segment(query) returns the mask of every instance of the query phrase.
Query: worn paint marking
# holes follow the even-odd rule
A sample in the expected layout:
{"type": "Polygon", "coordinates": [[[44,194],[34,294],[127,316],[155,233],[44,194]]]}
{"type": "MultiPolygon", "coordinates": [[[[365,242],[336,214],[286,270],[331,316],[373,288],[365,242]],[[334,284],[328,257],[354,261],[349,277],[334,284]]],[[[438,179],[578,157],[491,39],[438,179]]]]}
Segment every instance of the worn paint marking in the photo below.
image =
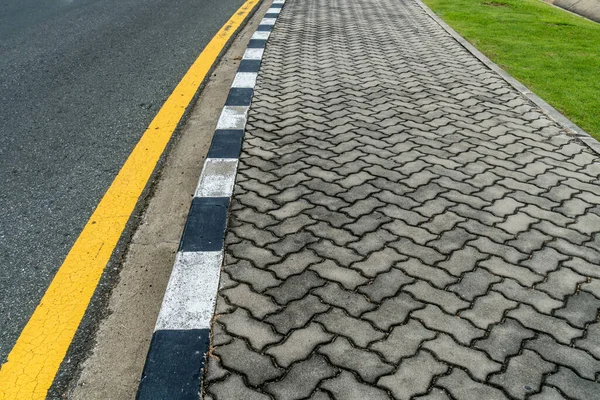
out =
{"type": "Polygon", "coordinates": [[[102,274],[134,208],[172,134],[203,80],[230,38],[260,0],[247,0],[211,40],[190,68],[153,120],[128,158],[71,249],[9,355],[7,362],[0,368],[0,399],[44,399],[71,342],[102,274]]]}

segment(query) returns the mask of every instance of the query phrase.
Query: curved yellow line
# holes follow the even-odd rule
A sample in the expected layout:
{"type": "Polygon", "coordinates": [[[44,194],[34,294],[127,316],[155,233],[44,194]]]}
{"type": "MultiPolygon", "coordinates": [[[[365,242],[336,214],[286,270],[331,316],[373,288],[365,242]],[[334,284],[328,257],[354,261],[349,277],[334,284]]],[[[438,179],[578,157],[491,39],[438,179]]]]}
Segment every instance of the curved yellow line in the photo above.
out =
{"type": "Polygon", "coordinates": [[[247,16],[260,0],[247,0],[211,40],[173,91],[142,136],[102,199],[62,264],[10,353],[7,362],[0,368],[0,399],[44,399],[72,340],[103,272],[137,202],[184,112],[210,69],[228,41],[247,16]]]}

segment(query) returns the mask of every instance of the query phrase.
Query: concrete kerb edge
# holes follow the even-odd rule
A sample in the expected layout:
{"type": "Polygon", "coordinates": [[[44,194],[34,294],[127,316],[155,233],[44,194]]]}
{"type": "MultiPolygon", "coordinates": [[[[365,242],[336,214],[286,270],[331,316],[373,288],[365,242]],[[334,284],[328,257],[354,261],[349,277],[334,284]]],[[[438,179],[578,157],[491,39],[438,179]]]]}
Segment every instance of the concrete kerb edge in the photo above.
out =
{"type": "Polygon", "coordinates": [[[580,140],[594,152],[600,156],[600,143],[585,131],[567,118],[537,95],[530,91],[527,87],[510,75],[478,50],[439,17],[426,5],[420,0],[415,0],[418,5],[451,36],[463,47],[490,69],[500,75],[504,80],[537,106],[541,109],[543,113],[560,125],[572,136],[580,140]]]}
{"type": "Polygon", "coordinates": [[[190,208],[174,264],[155,327],[136,398],[140,400],[159,399],[180,399],[197,398],[201,391],[204,368],[210,344],[210,330],[214,312],[224,254],[224,243],[228,216],[247,117],[265,46],[285,0],[274,0],[252,36],[242,59],[217,125],[190,208]]]}

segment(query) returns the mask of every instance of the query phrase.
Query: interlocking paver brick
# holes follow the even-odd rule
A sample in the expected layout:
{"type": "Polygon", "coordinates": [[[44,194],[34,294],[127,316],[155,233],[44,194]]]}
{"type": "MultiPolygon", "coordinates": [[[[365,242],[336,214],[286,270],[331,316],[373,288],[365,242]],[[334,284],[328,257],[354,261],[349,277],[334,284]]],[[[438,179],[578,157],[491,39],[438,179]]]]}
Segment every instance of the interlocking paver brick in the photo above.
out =
{"type": "Polygon", "coordinates": [[[532,351],[524,350],[522,353],[510,359],[506,370],[499,374],[492,377],[489,381],[502,387],[512,396],[519,399],[525,399],[527,395],[535,391],[539,391],[544,375],[554,371],[555,366],[552,364],[543,360],[539,355],[532,351]]]}
{"type": "Polygon", "coordinates": [[[584,291],[580,291],[567,299],[566,305],[562,308],[556,311],[554,315],[565,319],[573,325],[582,328],[584,328],[586,324],[596,320],[596,316],[600,308],[600,300],[593,295],[584,291]]]}
{"type": "Polygon", "coordinates": [[[557,389],[551,387],[545,386],[544,386],[541,391],[541,392],[530,397],[529,398],[529,399],[534,400],[566,400],[557,389]]]}
{"type": "Polygon", "coordinates": [[[546,243],[552,240],[552,237],[548,236],[541,232],[536,229],[529,229],[528,231],[519,233],[516,238],[506,243],[506,244],[515,248],[521,252],[526,254],[530,254],[535,251],[543,249],[546,243]]]}
{"type": "Polygon", "coordinates": [[[380,249],[385,245],[397,239],[398,237],[385,230],[382,229],[375,232],[370,232],[364,235],[361,239],[357,241],[347,245],[347,247],[356,251],[356,252],[364,257],[380,249]]]}
{"type": "Polygon", "coordinates": [[[224,262],[211,337],[212,351],[202,389],[207,398],[340,399],[436,399],[597,398],[600,351],[598,312],[600,300],[600,234],[599,158],[455,41],[415,0],[304,0],[287,0],[267,43],[250,110],[231,207],[224,262]]]}
{"type": "Polygon", "coordinates": [[[458,341],[464,345],[469,345],[471,341],[484,335],[486,332],[472,325],[469,321],[456,316],[444,313],[439,307],[432,305],[428,305],[424,308],[413,312],[410,317],[420,320],[427,328],[438,331],[445,332],[451,335],[458,341]]]}
{"type": "Polygon", "coordinates": [[[333,337],[330,333],[324,332],[320,325],[314,323],[305,328],[295,330],[286,338],[284,342],[275,346],[269,348],[266,352],[274,357],[279,366],[287,367],[294,362],[308,357],[317,345],[330,341],[333,337]]]}
{"type": "Polygon", "coordinates": [[[570,258],[561,254],[554,249],[546,247],[541,250],[537,251],[532,254],[531,258],[523,262],[522,264],[528,267],[532,270],[540,274],[546,274],[551,271],[556,270],[561,262],[570,258]]]}
{"type": "MultiPolygon", "coordinates": [[[[564,254],[583,259],[588,263],[597,265],[600,264],[600,249],[593,248],[585,245],[576,245],[563,239],[556,239],[556,240],[549,242],[548,245],[551,246],[560,252],[564,254]]],[[[594,276],[598,276],[598,271],[596,271],[594,276]]]]}
{"type": "Polygon", "coordinates": [[[310,232],[303,231],[286,235],[283,239],[277,242],[269,244],[265,247],[271,250],[279,256],[284,256],[288,254],[293,253],[300,251],[305,248],[308,244],[313,243],[320,239],[316,237],[310,232]]]}
{"type": "Polygon", "coordinates": [[[427,352],[421,351],[413,357],[406,359],[394,374],[382,377],[378,380],[378,385],[391,391],[396,399],[402,400],[411,398],[417,394],[424,394],[435,376],[445,373],[449,367],[439,362],[427,352]]]}
{"type": "Polygon", "coordinates": [[[378,400],[389,400],[388,395],[381,389],[363,384],[356,379],[353,374],[347,371],[343,371],[337,376],[324,382],[321,386],[324,389],[332,393],[336,399],[359,400],[367,399],[378,400]]]}
{"type": "Polygon", "coordinates": [[[600,360],[600,322],[596,322],[589,325],[586,331],[585,337],[576,340],[576,346],[579,348],[585,349],[595,356],[596,358],[600,360]]]}
{"type": "Polygon", "coordinates": [[[352,267],[361,271],[364,276],[371,277],[376,277],[383,272],[388,271],[399,261],[408,259],[408,257],[399,253],[391,248],[387,247],[379,251],[374,252],[367,258],[364,260],[353,264],[352,267]]]}
{"type": "Polygon", "coordinates": [[[331,400],[332,398],[326,393],[322,391],[318,390],[314,392],[313,393],[309,399],[312,400],[331,400]]]}
{"type": "Polygon", "coordinates": [[[402,323],[410,313],[414,310],[425,307],[424,304],[415,300],[406,293],[402,293],[395,297],[389,298],[383,301],[377,310],[368,312],[362,315],[361,317],[370,321],[377,327],[383,330],[388,330],[393,325],[402,323]]]}
{"type": "Polygon", "coordinates": [[[376,308],[375,304],[369,302],[364,295],[352,291],[348,291],[342,288],[339,284],[331,282],[325,286],[314,290],[314,294],[320,297],[325,303],[342,308],[348,312],[352,316],[357,317],[366,311],[376,308]]]}
{"type": "Polygon", "coordinates": [[[456,368],[454,368],[451,374],[442,377],[436,381],[437,385],[442,387],[449,391],[454,398],[466,400],[477,400],[481,399],[496,400],[502,400],[509,399],[501,391],[493,387],[476,382],[469,377],[466,372],[456,368]]]}
{"type": "Polygon", "coordinates": [[[564,265],[574,270],[580,274],[586,276],[600,279],[600,269],[597,264],[594,264],[582,259],[578,258],[574,258],[564,262],[564,265]]]}
{"type": "Polygon", "coordinates": [[[596,374],[600,372],[600,360],[598,360],[584,351],[575,347],[568,346],[560,344],[550,337],[545,335],[540,335],[535,339],[527,342],[525,347],[535,351],[545,359],[557,364],[570,367],[583,377],[589,379],[594,380],[596,374]]]}
{"type": "Polygon", "coordinates": [[[442,269],[429,266],[419,260],[414,258],[411,258],[406,261],[402,261],[395,264],[395,267],[401,270],[410,276],[421,279],[426,280],[436,287],[442,289],[458,280],[459,279],[449,274],[442,269]]]}
{"type": "Polygon", "coordinates": [[[475,345],[475,347],[483,350],[493,359],[502,363],[508,357],[518,353],[524,340],[534,337],[534,332],[525,328],[513,319],[506,319],[505,321],[492,327],[489,336],[478,341],[475,345]]]}
{"type": "Polygon", "coordinates": [[[448,287],[449,290],[457,294],[462,298],[469,301],[473,301],[473,299],[486,293],[491,284],[502,281],[501,277],[492,274],[481,268],[475,270],[464,274],[459,282],[448,287]]]}
{"type": "Polygon", "coordinates": [[[326,260],[321,263],[309,267],[316,272],[322,278],[338,282],[346,289],[353,290],[358,286],[366,283],[368,279],[362,276],[357,272],[351,269],[340,267],[330,260],[326,260]]]}
{"type": "Polygon", "coordinates": [[[296,275],[302,273],[305,269],[312,264],[315,264],[323,260],[312,251],[307,249],[300,251],[300,252],[288,255],[282,262],[270,265],[268,269],[272,271],[280,279],[285,279],[292,275],[296,275]]]}
{"type": "Polygon", "coordinates": [[[558,372],[549,376],[546,380],[546,383],[558,387],[561,391],[571,398],[579,400],[596,400],[600,399],[600,385],[598,382],[582,379],[569,369],[564,367],[559,367],[558,372]]]}
{"type": "Polygon", "coordinates": [[[213,355],[208,355],[206,360],[207,364],[206,369],[205,379],[210,382],[211,381],[220,380],[229,375],[230,372],[223,368],[220,364],[217,358],[213,355]]]}
{"type": "Polygon", "coordinates": [[[551,314],[553,310],[560,308],[564,304],[560,301],[552,298],[544,292],[520,285],[517,281],[510,279],[505,279],[501,282],[493,285],[492,288],[507,297],[508,299],[531,305],[537,310],[542,313],[551,314]]]}
{"type": "Polygon", "coordinates": [[[425,395],[415,397],[416,400],[450,400],[450,398],[446,393],[444,390],[437,388],[432,388],[431,392],[425,395]]]}
{"type": "Polygon", "coordinates": [[[428,245],[434,247],[440,252],[446,254],[452,253],[455,250],[459,249],[463,247],[465,243],[475,238],[471,233],[459,227],[445,232],[441,235],[439,239],[429,242],[428,245]]]}
{"type": "Polygon", "coordinates": [[[278,400],[294,400],[308,397],[312,391],[316,388],[320,381],[335,375],[337,370],[328,363],[325,358],[317,354],[315,354],[305,361],[293,364],[286,375],[282,380],[268,384],[265,389],[273,395],[278,400]]]}
{"type": "Polygon", "coordinates": [[[231,304],[247,309],[256,318],[263,318],[268,314],[276,311],[280,309],[271,299],[266,296],[255,292],[246,284],[242,283],[232,288],[228,289],[222,291],[223,296],[228,299],[231,304]]]}
{"type": "Polygon", "coordinates": [[[244,375],[250,384],[254,386],[258,386],[266,381],[276,378],[283,374],[284,370],[274,366],[270,358],[261,354],[250,350],[241,339],[233,339],[230,343],[218,347],[214,350],[215,354],[219,357],[223,366],[227,369],[234,370],[244,375]]]}
{"type": "Polygon", "coordinates": [[[600,299],[600,280],[598,279],[591,279],[590,277],[590,279],[581,285],[580,289],[584,291],[588,292],[594,295],[595,297],[600,299]]]}
{"type": "Polygon", "coordinates": [[[375,353],[353,347],[349,341],[342,337],[338,337],[331,343],[320,347],[319,352],[325,355],[335,365],[354,371],[366,382],[373,383],[381,376],[390,373],[395,367],[382,361],[379,356],[375,353]]]}
{"type": "Polygon", "coordinates": [[[281,280],[277,279],[274,274],[268,271],[256,268],[247,260],[241,260],[237,263],[228,265],[226,273],[232,277],[235,281],[242,282],[249,284],[255,291],[260,292],[270,287],[278,286],[281,282],[281,280]]]}
{"type": "Polygon", "coordinates": [[[299,300],[288,303],[284,309],[279,313],[268,316],[265,320],[274,326],[277,331],[283,334],[287,334],[290,330],[304,326],[312,317],[321,313],[325,312],[329,309],[328,305],[322,303],[319,298],[313,295],[309,295],[299,300]]]}
{"type": "Polygon", "coordinates": [[[238,238],[252,241],[261,247],[263,247],[268,244],[281,240],[268,231],[266,230],[259,230],[255,229],[252,225],[241,224],[237,225],[232,226],[231,230],[238,238]]]}
{"type": "MultiPolygon", "coordinates": [[[[497,243],[492,241],[486,237],[480,237],[473,241],[469,242],[469,245],[477,248],[480,252],[485,253],[504,259],[507,263],[517,264],[527,258],[526,254],[522,253],[513,247],[497,243]]],[[[523,277],[526,279],[534,279],[530,277],[523,277]]]]}
{"type": "Polygon", "coordinates": [[[527,327],[550,335],[560,342],[565,344],[569,344],[571,340],[582,335],[583,331],[572,327],[564,320],[554,317],[539,313],[529,305],[521,304],[518,308],[510,311],[507,316],[517,319],[522,324],[527,327]]]}
{"type": "Polygon", "coordinates": [[[581,284],[587,280],[587,278],[574,272],[574,271],[568,268],[561,268],[548,274],[546,281],[536,285],[535,288],[543,291],[555,298],[563,300],[565,296],[569,296],[575,293],[579,284],[581,284]]]}
{"type": "Polygon", "coordinates": [[[469,232],[475,235],[480,236],[484,236],[490,239],[495,242],[502,243],[514,238],[514,235],[510,234],[503,230],[490,226],[481,223],[481,222],[474,220],[469,220],[460,223],[459,226],[469,232]]]}
{"type": "Polygon", "coordinates": [[[454,276],[459,276],[468,271],[471,271],[475,269],[478,262],[489,257],[489,255],[482,253],[476,248],[467,245],[462,249],[456,251],[446,260],[445,260],[436,265],[444,269],[454,276]]]}
{"type": "Polygon", "coordinates": [[[343,335],[351,340],[358,346],[365,347],[371,342],[379,340],[385,336],[383,332],[375,330],[371,325],[371,324],[363,320],[354,318],[345,314],[342,310],[335,308],[328,313],[317,316],[315,320],[323,324],[327,331],[343,335]]]}
{"type": "Polygon", "coordinates": [[[487,329],[490,325],[501,321],[507,310],[514,308],[519,304],[515,301],[509,300],[499,293],[492,291],[485,295],[477,298],[472,308],[460,312],[459,315],[467,319],[476,326],[482,329],[487,329]]]}
{"type": "Polygon", "coordinates": [[[427,349],[434,353],[436,357],[451,364],[458,365],[469,370],[473,376],[481,380],[485,380],[487,375],[500,370],[502,365],[492,360],[483,352],[478,350],[463,346],[457,343],[449,336],[441,333],[436,339],[424,343],[423,348],[427,349]]]}
{"type": "Polygon", "coordinates": [[[341,265],[348,266],[352,263],[358,261],[362,259],[362,257],[358,255],[351,249],[338,246],[328,240],[324,240],[317,243],[309,245],[309,247],[322,257],[334,260],[341,265]]]}
{"type": "Polygon", "coordinates": [[[411,239],[417,243],[423,245],[428,242],[436,238],[436,235],[433,234],[422,228],[412,226],[407,224],[403,221],[399,220],[396,220],[391,223],[384,225],[383,228],[388,230],[397,236],[407,237],[411,239]]]}
{"type": "Polygon", "coordinates": [[[534,225],[534,229],[535,228],[545,233],[550,236],[557,238],[562,238],[572,243],[581,244],[590,238],[572,229],[561,227],[556,225],[556,218],[553,218],[549,221],[544,220],[534,225]]]}
{"type": "Polygon", "coordinates": [[[447,212],[442,214],[436,215],[432,220],[422,224],[422,227],[433,233],[438,234],[451,229],[455,226],[460,222],[465,221],[465,219],[452,212],[447,212]]]}
{"type": "Polygon", "coordinates": [[[248,240],[243,240],[245,241],[227,246],[233,256],[253,262],[258,268],[264,268],[266,265],[278,262],[281,259],[269,250],[255,246],[253,243],[248,240]]]}
{"type": "Polygon", "coordinates": [[[252,318],[248,312],[238,307],[233,313],[220,316],[218,321],[225,326],[227,332],[244,338],[249,342],[251,346],[259,351],[269,344],[278,342],[281,340],[282,336],[274,332],[271,326],[259,320],[252,318]]]}
{"type": "Polygon", "coordinates": [[[265,293],[273,297],[279,305],[283,305],[288,303],[292,300],[296,300],[302,298],[312,289],[326,284],[327,281],[321,278],[314,271],[305,271],[303,273],[289,277],[283,284],[277,287],[268,289],[265,293]]]}
{"type": "Polygon", "coordinates": [[[209,391],[218,399],[235,399],[258,400],[269,400],[269,396],[251,389],[246,386],[241,376],[236,374],[232,374],[224,380],[212,383],[209,391]]]}
{"type": "Polygon", "coordinates": [[[343,246],[350,242],[356,241],[359,238],[347,231],[349,230],[336,228],[324,222],[320,222],[309,226],[306,229],[310,231],[317,236],[323,237],[334,242],[337,246],[343,246]]]}
{"type": "Polygon", "coordinates": [[[366,285],[359,287],[358,291],[366,295],[371,301],[380,302],[384,298],[392,296],[398,292],[401,287],[414,282],[414,279],[405,274],[401,271],[396,269],[392,269],[388,272],[380,273],[374,280],[366,285]]]}
{"type": "Polygon", "coordinates": [[[415,355],[423,342],[433,339],[436,335],[434,331],[426,329],[418,320],[410,319],[407,324],[394,327],[391,333],[384,340],[376,342],[370,345],[371,349],[379,352],[388,361],[396,364],[403,358],[415,355]]]}
{"type": "Polygon", "coordinates": [[[453,293],[441,290],[434,287],[423,281],[417,281],[416,283],[408,285],[402,289],[411,293],[418,299],[424,302],[436,304],[447,312],[453,314],[459,310],[468,307],[469,303],[461,299],[453,293]]]}
{"type": "Polygon", "coordinates": [[[526,205],[515,200],[511,198],[502,198],[497,200],[490,206],[483,209],[489,211],[496,215],[500,217],[504,217],[508,215],[512,214],[519,208],[520,208],[526,205]]]}

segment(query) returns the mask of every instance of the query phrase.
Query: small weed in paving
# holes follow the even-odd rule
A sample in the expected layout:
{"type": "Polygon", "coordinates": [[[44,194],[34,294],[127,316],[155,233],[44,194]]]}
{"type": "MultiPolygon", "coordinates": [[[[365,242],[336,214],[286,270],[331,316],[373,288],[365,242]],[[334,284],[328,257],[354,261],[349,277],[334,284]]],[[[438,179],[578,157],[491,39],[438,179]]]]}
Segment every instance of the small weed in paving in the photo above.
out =
{"type": "Polygon", "coordinates": [[[566,116],[600,141],[600,24],[576,16],[537,0],[494,0],[490,1],[472,0],[423,0],[427,5],[446,22],[493,61],[566,116]]]}

